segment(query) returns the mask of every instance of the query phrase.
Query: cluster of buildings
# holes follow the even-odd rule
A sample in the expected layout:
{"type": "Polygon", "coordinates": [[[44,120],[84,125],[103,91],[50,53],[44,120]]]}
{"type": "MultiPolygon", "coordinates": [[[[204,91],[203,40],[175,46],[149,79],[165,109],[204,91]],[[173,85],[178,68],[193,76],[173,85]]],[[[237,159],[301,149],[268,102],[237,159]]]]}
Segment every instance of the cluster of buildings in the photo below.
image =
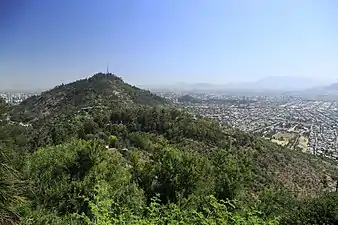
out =
{"type": "Polygon", "coordinates": [[[18,104],[24,100],[30,97],[31,96],[35,95],[37,93],[29,93],[11,92],[0,92],[0,98],[4,99],[6,102],[7,103],[14,104],[18,104]]]}
{"type": "MultiPolygon", "coordinates": [[[[245,98],[253,100],[249,103],[235,103],[231,101],[220,104],[210,104],[205,101],[201,103],[191,103],[187,102],[178,104],[195,114],[198,114],[217,119],[222,123],[249,132],[253,132],[258,134],[267,139],[290,148],[300,150],[318,155],[324,155],[333,159],[338,159],[338,102],[316,101],[303,100],[296,97],[287,97],[283,96],[277,97],[262,97],[254,96],[245,98]]],[[[240,99],[243,97],[232,97],[235,99],[240,99]]]]}

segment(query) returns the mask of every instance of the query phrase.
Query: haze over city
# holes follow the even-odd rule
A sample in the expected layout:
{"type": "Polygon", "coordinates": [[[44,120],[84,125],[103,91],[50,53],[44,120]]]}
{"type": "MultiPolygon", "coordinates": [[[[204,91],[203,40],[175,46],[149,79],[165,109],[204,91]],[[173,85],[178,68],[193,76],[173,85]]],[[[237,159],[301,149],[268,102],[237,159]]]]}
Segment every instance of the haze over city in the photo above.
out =
{"type": "Polygon", "coordinates": [[[222,84],[256,81],[263,78],[273,76],[285,76],[310,79],[319,84],[334,82],[338,71],[338,29],[337,2],[333,0],[316,1],[312,0],[288,0],[270,1],[266,0],[252,1],[222,0],[200,1],[190,0],[152,1],[81,1],[77,0],[69,1],[62,0],[54,1],[6,1],[1,1],[0,41],[1,45],[0,58],[0,72],[1,80],[0,89],[39,89],[50,88],[58,84],[89,76],[96,72],[105,71],[108,63],[110,71],[120,76],[125,80],[133,84],[148,86],[174,84],[180,82],[222,84]]]}

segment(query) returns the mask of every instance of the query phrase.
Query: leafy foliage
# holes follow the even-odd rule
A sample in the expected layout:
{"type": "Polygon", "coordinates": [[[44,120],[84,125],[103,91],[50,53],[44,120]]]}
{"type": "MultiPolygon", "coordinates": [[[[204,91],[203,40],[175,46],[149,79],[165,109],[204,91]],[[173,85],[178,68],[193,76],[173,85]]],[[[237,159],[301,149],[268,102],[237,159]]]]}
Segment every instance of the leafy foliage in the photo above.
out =
{"type": "Polygon", "coordinates": [[[19,127],[7,123],[5,113],[7,113],[8,107],[4,101],[0,101],[0,111],[1,109],[0,120],[0,224],[13,224],[17,221],[19,217],[18,213],[16,209],[16,205],[22,203],[24,200],[23,196],[24,188],[23,189],[24,184],[21,179],[21,175],[18,170],[20,166],[22,158],[20,156],[19,146],[23,147],[25,143],[21,141],[22,137],[22,131],[19,127]]]}
{"type": "Polygon", "coordinates": [[[312,224],[338,224],[338,197],[337,193],[329,193],[319,198],[309,199],[299,203],[290,213],[281,220],[281,224],[299,225],[312,224]]]}

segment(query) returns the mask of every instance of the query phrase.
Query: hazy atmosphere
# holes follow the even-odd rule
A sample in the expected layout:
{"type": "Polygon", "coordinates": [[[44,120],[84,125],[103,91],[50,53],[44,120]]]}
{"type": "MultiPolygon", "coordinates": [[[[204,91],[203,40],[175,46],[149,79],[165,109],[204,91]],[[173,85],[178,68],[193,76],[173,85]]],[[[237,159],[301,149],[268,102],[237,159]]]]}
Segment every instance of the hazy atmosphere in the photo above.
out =
{"type": "Polygon", "coordinates": [[[231,225],[338,225],[338,0],[82,0],[0,0],[0,225],[195,225],[200,224],[231,225]]]}
{"type": "Polygon", "coordinates": [[[256,81],[262,78],[273,76],[306,77],[320,84],[336,80],[338,69],[338,34],[337,30],[338,18],[336,14],[338,3],[333,0],[281,0],[277,1],[259,0],[255,1],[247,0],[217,0],[205,1],[187,0],[157,1],[153,0],[145,1],[126,0],[122,1],[83,1],[75,0],[71,1],[59,0],[55,1],[27,0],[14,1],[6,0],[0,3],[1,12],[0,19],[0,63],[1,89],[26,89],[47,88],[91,75],[96,72],[105,71],[108,63],[110,71],[122,77],[128,82],[139,85],[153,85],[174,84],[178,82],[224,84],[236,82],[256,81]]]}

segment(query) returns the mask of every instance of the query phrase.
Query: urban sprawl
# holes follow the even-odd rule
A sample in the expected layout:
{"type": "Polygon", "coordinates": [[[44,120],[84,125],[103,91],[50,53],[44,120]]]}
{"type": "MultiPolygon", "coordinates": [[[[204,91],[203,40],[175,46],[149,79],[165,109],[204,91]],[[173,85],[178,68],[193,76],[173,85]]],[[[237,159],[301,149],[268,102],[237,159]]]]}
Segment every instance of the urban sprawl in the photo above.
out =
{"type": "Polygon", "coordinates": [[[6,102],[7,103],[16,105],[17,104],[18,104],[29,97],[34,95],[37,93],[30,93],[12,92],[0,92],[0,98],[4,99],[6,102]]]}
{"type": "Polygon", "coordinates": [[[253,132],[280,145],[294,149],[318,155],[322,155],[334,159],[338,159],[338,138],[337,134],[338,126],[338,102],[318,101],[312,101],[290,96],[271,97],[259,96],[248,97],[228,96],[219,96],[203,94],[188,94],[202,101],[200,102],[179,102],[179,94],[158,93],[161,95],[171,99],[176,103],[193,113],[214,118],[223,123],[244,131],[253,132]],[[206,101],[214,98],[215,101],[206,101]]]}

